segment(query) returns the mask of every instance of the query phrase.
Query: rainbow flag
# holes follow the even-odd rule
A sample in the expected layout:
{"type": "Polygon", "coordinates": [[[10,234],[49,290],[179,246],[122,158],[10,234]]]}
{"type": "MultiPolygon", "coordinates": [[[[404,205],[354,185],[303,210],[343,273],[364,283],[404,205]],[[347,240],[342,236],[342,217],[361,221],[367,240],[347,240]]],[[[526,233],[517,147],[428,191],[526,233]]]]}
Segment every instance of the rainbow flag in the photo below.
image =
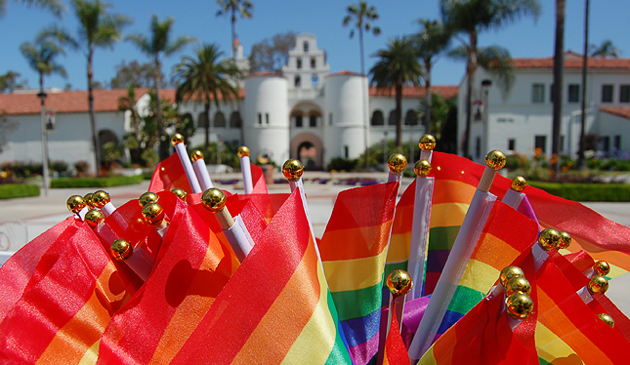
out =
{"type": "Polygon", "coordinates": [[[181,162],[177,153],[174,153],[164,160],[158,163],[151,179],[148,191],[157,192],[164,190],[168,190],[169,191],[175,188],[180,188],[188,193],[192,193],[192,189],[188,180],[181,162]]]}
{"type": "Polygon", "coordinates": [[[535,351],[525,344],[512,330],[508,322],[507,315],[502,309],[503,296],[498,296],[490,300],[481,301],[453,326],[442,335],[422,357],[417,364],[422,365],[463,364],[479,365],[500,364],[538,364],[530,360],[535,359],[535,351]]]}
{"type": "Polygon", "coordinates": [[[93,364],[96,360],[100,339],[112,315],[121,308],[136,288],[124,286],[128,281],[123,278],[119,268],[92,230],[87,224],[77,220],[71,223],[76,229],[63,231],[37,263],[30,281],[20,298],[6,314],[0,323],[0,359],[7,363],[33,364],[38,363],[80,364],[93,364]]]}
{"type": "Polygon", "coordinates": [[[536,345],[541,364],[547,364],[568,362],[580,364],[625,364],[628,360],[626,350],[630,344],[626,338],[616,329],[611,328],[598,318],[595,314],[576,293],[573,287],[553,260],[548,259],[536,273],[537,299],[534,306],[537,313],[537,322],[535,326],[535,337],[536,345]]]}
{"type": "MultiPolygon", "coordinates": [[[[160,198],[170,219],[168,230],[165,235],[156,262],[150,275],[142,287],[112,319],[103,335],[99,351],[99,364],[123,363],[145,364],[169,363],[201,320],[238,266],[238,261],[228,246],[222,243],[192,208],[182,201],[173,197],[173,206],[160,198]]],[[[173,194],[166,192],[165,197],[173,194]]]]}
{"type": "Polygon", "coordinates": [[[264,174],[263,170],[259,166],[251,164],[250,166],[251,170],[252,180],[253,187],[252,194],[267,194],[268,192],[264,174]]]}
{"type": "Polygon", "coordinates": [[[391,308],[392,317],[390,323],[389,331],[384,348],[383,361],[382,365],[409,365],[410,363],[409,357],[407,353],[407,349],[403,341],[399,328],[399,324],[396,313],[395,303],[391,308]]]}
{"type": "Polygon", "coordinates": [[[269,224],[261,241],[257,243],[231,279],[223,289],[204,317],[172,362],[178,364],[352,364],[337,313],[317,256],[299,192],[295,191],[288,199],[269,224]]]}
{"type": "Polygon", "coordinates": [[[502,202],[495,202],[471,257],[467,265],[461,280],[450,303],[437,333],[442,334],[483,299],[496,282],[502,269],[514,261],[523,252],[530,249],[532,243],[536,241],[538,233],[538,224],[502,202]]]}
{"type": "Polygon", "coordinates": [[[341,320],[341,324],[347,340],[355,364],[367,364],[378,351],[380,316],[382,301],[382,287],[387,250],[394,213],[398,183],[394,182],[346,190],[339,193],[329,221],[319,245],[320,252],[327,281],[341,320]]]}
{"type": "Polygon", "coordinates": [[[395,215],[393,222],[389,247],[385,269],[385,276],[397,269],[407,270],[408,264],[413,219],[413,213],[416,184],[416,179],[406,188],[396,206],[395,215]]]}

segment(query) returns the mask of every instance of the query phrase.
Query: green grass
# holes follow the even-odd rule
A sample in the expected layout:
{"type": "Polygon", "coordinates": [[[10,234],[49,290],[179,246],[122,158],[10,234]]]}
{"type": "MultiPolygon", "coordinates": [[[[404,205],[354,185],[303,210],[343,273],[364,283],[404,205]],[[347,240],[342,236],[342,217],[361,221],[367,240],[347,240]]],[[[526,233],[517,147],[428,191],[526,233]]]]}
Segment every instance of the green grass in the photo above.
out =
{"type": "Polygon", "coordinates": [[[0,199],[7,199],[24,197],[39,196],[40,194],[40,190],[39,186],[35,185],[25,184],[4,184],[0,186],[0,199]]]}
{"type": "Polygon", "coordinates": [[[67,178],[63,178],[53,179],[51,182],[51,188],[71,188],[94,187],[107,187],[138,184],[143,181],[142,175],[135,176],[129,176],[93,177],[67,178]]]}
{"type": "Polygon", "coordinates": [[[570,200],[584,202],[626,202],[630,201],[630,184],[580,184],[543,182],[529,181],[528,184],[546,191],[551,194],[570,200]]]}

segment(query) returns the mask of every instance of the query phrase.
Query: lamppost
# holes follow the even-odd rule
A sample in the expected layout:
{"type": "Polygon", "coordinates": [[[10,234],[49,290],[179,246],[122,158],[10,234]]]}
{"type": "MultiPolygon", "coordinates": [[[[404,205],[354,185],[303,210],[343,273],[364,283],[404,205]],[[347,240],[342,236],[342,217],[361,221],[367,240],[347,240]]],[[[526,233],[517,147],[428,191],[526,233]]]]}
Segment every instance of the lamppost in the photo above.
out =
{"type": "Polygon", "coordinates": [[[46,115],[45,102],[47,95],[43,89],[40,89],[40,93],[37,94],[41,101],[41,123],[42,145],[42,170],[43,184],[44,196],[48,196],[49,180],[48,153],[47,139],[46,124],[46,115]]]}
{"type": "Polygon", "coordinates": [[[490,149],[489,140],[489,90],[492,85],[492,81],[488,79],[484,79],[481,84],[481,88],[483,101],[484,105],[482,113],[483,133],[483,137],[485,142],[484,144],[485,150],[481,152],[484,154],[491,150],[490,149]]]}

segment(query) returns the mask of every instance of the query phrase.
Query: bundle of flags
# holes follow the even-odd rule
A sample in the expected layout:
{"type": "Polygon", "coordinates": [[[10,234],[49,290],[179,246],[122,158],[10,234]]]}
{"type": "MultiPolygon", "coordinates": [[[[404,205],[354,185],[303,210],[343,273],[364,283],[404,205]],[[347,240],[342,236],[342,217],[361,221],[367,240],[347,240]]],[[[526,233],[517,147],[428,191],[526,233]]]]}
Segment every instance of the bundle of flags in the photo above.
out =
{"type": "Polygon", "coordinates": [[[630,228],[613,223],[580,204],[555,197],[533,187],[517,190],[511,181],[496,174],[487,185],[488,168],[457,156],[429,151],[431,172],[420,175],[399,196],[400,180],[345,190],[337,196],[330,219],[320,240],[314,236],[301,182],[292,184],[292,193],[269,194],[261,168],[251,165],[252,189],[248,194],[218,193],[224,200],[210,204],[204,193],[194,192],[181,157],[174,154],[157,166],[148,190],[154,193],[150,203],[136,198],[107,214],[78,212],[31,241],[0,268],[0,360],[7,363],[122,364],[374,364],[625,363],[624,347],[630,344],[630,321],[606,296],[603,282],[630,271],[630,228]],[[547,248],[539,231],[552,228],[569,233],[570,245],[547,248]],[[392,277],[408,269],[412,275],[407,285],[413,295],[395,291],[392,277]],[[235,226],[252,245],[241,260],[233,243],[235,226]],[[515,287],[506,275],[516,266],[529,287],[515,287]],[[115,239],[126,239],[123,249],[112,247],[115,239]],[[152,203],[160,205],[152,216],[145,208],[152,203]]]}

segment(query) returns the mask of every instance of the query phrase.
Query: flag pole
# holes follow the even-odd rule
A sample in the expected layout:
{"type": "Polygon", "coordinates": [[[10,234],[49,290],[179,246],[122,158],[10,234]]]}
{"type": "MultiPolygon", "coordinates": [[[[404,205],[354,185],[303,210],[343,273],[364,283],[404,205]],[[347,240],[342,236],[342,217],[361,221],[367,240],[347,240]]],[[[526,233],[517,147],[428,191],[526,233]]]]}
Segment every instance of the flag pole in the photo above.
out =
{"type": "Polygon", "coordinates": [[[226,206],[226,196],[220,189],[212,188],[205,191],[201,198],[201,202],[204,207],[215,215],[220,225],[220,226],[238,259],[242,262],[250,252],[254,245],[253,240],[239,216],[234,220],[226,206]]]}
{"type": "Polygon", "coordinates": [[[392,182],[396,181],[400,183],[402,179],[402,174],[407,166],[407,161],[406,157],[402,154],[398,153],[395,153],[389,156],[388,163],[389,171],[388,178],[388,182],[392,182]]]}
{"type": "Polygon", "coordinates": [[[206,190],[213,187],[213,183],[212,182],[205,163],[203,153],[199,150],[195,150],[191,155],[192,164],[195,175],[200,185],[201,190],[206,190]]]}
{"type": "Polygon", "coordinates": [[[95,208],[99,208],[103,213],[106,217],[112,214],[117,208],[111,203],[111,199],[109,194],[103,190],[97,190],[92,194],[91,199],[91,203],[95,208]]]}
{"type": "Polygon", "coordinates": [[[385,357],[385,348],[388,335],[391,329],[392,316],[394,313],[399,320],[399,326],[398,331],[401,332],[403,327],[402,325],[405,301],[405,295],[413,288],[413,281],[408,272],[402,269],[398,269],[391,272],[388,276],[385,283],[390,292],[389,297],[389,309],[386,323],[382,317],[379,330],[379,346],[377,360],[377,365],[382,365],[385,357]]]}
{"type": "Polygon", "coordinates": [[[138,248],[134,249],[130,243],[124,239],[119,238],[113,241],[111,245],[110,252],[112,256],[115,260],[124,262],[144,281],[146,281],[152,270],[154,261],[142,248],[138,248]]]}
{"type": "Polygon", "coordinates": [[[527,185],[527,182],[525,178],[521,176],[517,176],[512,180],[510,188],[506,193],[502,201],[504,203],[515,209],[519,209],[518,208],[525,197],[523,191],[527,185]]]}
{"type": "Polygon", "coordinates": [[[416,284],[406,297],[406,301],[410,301],[422,297],[424,290],[424,272],[427,254],[427,248],[429,236],[431,213],[432,201],[435,179],[427,176],[431,170],[431,166],[428,159],[421,159],[415,163],[414,170],[417,176],[416,180],[412,227],[408,265],[408,270],[411,278],[416,284]]]}
{"type": "Polygon", "coordinates": [[[185,202],[186,200],[187,193],[182,189],[180,188],[175,188],[171,190],[172,193],[185,202]]]}
{"type": "Polygon", "coordinates": [[[184,138],[181,134],[177,133],[171,137],[171,143],[175,149],[177,153],[190,185],[193,193],[201,193],[202,190],[196,176],[186,149],[184,138]]]}
{"type": "Polygon", "coordinates": [[[251,194],[253,190],[253,186],[251,170],[250,161],[250,152],[249,148],[245,146],[238,147],[237,155],[240,161],[243,178],[244,192],[246,194],[251,194]]]}
{"type": "Polygon", "coordinates": [[[497,197],[488,192],[497,171],[504,167],[506,161],[505,156],[501,151],[495,150],[488,153],[485,159],[487,165],[456,239],[454,243],[425,313],[420,323],[416,334],[409,348],[409,355],[411,359],[419,359],[430,347],[434,340],[445,313],[451,301],[478,240],[482,229],[493,205],[497,197]]]}

